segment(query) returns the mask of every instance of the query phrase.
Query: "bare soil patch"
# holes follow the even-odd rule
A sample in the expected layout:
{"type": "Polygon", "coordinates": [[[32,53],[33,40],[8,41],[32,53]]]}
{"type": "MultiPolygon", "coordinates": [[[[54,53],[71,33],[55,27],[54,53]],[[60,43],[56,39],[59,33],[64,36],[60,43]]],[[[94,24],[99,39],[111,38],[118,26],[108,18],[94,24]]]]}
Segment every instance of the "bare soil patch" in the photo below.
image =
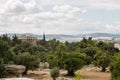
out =
{"type": "Polygon", "coordinates": [[[111,74],[109,72],[105,72],[91,71],[82,71],[81,69],[80,73],[83,77],[83,79],[88,80],[110,80],[110,78],[111,74]]]}
{"type": "MultiPolygon", "coordinates": [[[[92,67],[91,69],[86,67],[85,68],[81,68],[83,69],[76,71],[79,73],[83,76],[83,80],[110,80],[110,76],[111,76],[110,72],[100,72],[98,68],[97,71],[95,68],[95,71],[92,67]]],[[[41,69],[43,70],[29,71],[28,70],[28,75],[26,77],[32,78],[36,80],[52,80],[52,78],[50,76],[49,71],[51,70],[47,69],[41,69]]],[[[60,73],[60,77],[56,79],[59,80],[63,80],[61,79],[66,80],[72,80],[72,77],[63,76],[68,73],[67,72],[66,70],[61,70],[60,73]]]]}

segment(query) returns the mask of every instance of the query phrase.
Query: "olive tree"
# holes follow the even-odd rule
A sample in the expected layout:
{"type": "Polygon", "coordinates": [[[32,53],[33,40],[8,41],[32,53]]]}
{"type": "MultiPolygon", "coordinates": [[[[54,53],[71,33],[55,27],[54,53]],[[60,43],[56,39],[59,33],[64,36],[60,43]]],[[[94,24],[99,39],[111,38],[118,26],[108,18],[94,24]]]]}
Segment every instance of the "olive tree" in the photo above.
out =
{"type": "Polygon", "coordinates": [[[26,52],[25,53],[21,53],[15,56],[14,60],[15,64],[22,65],[26,66],[26,70],[25,72],[26,74],[27,70],[37,68],[38,67],[40,62],[39,58],[38,58],[34,55],[30,55],[30,53],[26,52]]]}
{"type": "Polygon", "coordinates": [[[82,68],[82,67],[84,64],[85,56],[87,56],[83,53],[75,52],[70,52],[72,53],[67,53],[63,60],[64,60],[64,65],[67,71],[68,71],[68,75],[71,76],[73,76],[75,71],[81,68],[82,68]]]}
{"type": "Polygon", "coordinates": [[[94,55],[94,59],[93,64],[98,67],[101,67],[103,69],[100,71],[105,72],[106,70],[106,69],[110,64],[110,60],[111,56],[109,56],[107,52],[104,52],[100,51],[98,52],[94,55]]]}

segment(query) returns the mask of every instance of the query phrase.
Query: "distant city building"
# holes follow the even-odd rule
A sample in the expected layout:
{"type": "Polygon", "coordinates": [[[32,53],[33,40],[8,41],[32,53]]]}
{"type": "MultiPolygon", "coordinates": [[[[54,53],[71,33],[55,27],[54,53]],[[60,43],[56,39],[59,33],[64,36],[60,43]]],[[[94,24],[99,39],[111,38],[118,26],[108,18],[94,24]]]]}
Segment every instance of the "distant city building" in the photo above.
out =
{"type": "Polygon", "coordinates": [[[24,42],[27,42],[33,45],[37,45],[37,38],[32,36],[31,36],[21,35],[23,36],[18,36],[18,39],[24,42]]]}
{"type": "Polygon", "coordinates": [[[120,51],[120,40],[118,39],[119,40],[111,39],[112,40],[104,39],[97,39],[97,42],[102,41],[108,43],[109,43],[109,42],[114,44],[114,47],[118,48],[120,51]]]}
{"type": "Polygon", "coordinates": [[[120,50],[120,44],[119,43],[115,43],[114,46],[120,50]]]}
{"type": "Polygon", "coordinates": [[[102,41],[108,43],[110,42],[111,43],[115,42],[113,40],[103,39],[97,39],[97,42],[102,41]]]}

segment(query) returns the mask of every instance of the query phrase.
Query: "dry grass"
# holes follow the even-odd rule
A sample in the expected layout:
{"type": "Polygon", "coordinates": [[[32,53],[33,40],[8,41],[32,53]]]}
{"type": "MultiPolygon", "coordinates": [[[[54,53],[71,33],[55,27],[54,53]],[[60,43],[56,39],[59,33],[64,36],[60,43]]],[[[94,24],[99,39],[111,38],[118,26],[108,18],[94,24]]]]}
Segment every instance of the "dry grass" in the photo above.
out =
{"type": "Polygon", "coordinates": [[[110,76],[111,74],[107,72],[103,72],[93,71],[80,71],[80,73],[83,77],[85,80],[110,80],[110,76]]]}
{"type": "MultiPolygon", "coordinates": [[[[108,72],[103,72],[92,70],[85,70],[84,68],[78,71],[78,73],[80,73],[83,77],[84,80],[110,80],[110,75],[112,75],[108,72]]],[[[46,69],[41,70],[43,71],[40,70],[36,71],[29,71],[28,74],[30,74],[26,77],[32,78],[36,80],[52,80],[51,76],[50,78],[49,70],[48,69],[46,73],[46,69]]],[[[66,71],[62,70],[61,72],[61,76],[58,78],[56,79],[58,80],[62,80],[62,77],[67,78],[69,77],[63,76],[63,72],[65,75],[66,71]]],[[[68,80],[73,79],[71,78],[67,79],[65,80],[68,80]]]]}

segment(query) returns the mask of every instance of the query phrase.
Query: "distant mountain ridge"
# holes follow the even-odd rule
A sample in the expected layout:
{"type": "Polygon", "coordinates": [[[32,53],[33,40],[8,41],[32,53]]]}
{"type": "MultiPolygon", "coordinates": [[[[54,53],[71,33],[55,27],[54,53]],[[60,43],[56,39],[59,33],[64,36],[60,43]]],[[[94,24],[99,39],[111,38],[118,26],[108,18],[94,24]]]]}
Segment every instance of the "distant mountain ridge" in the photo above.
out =
{"type": "MultiPolygon", "coordinates": [[[[77,40],[78,38],[78,40],[84,37],[89,37],[89,36],[94,38],[105,37],[116,38],[120,38],[120,34],[116,34],[104,33],[93,33],[89,34],[85,34],[73,35],[59,34],[45,34],[46,35],[46,39],[51,39],[64,40],[62,41],[67,40],[73,40],[71,39],[75,40],[73,39],[77,40]]],[[[27,33],[20,34],[18,33],[8,33],[7,35],[10,37],[14,36],[16,34],[18,36],[25,35],[29,35],[37,37],[38,39],[42,39],[43,35],[43,34],[41,34],[37,35],[39,34],[27,33]]]]}

